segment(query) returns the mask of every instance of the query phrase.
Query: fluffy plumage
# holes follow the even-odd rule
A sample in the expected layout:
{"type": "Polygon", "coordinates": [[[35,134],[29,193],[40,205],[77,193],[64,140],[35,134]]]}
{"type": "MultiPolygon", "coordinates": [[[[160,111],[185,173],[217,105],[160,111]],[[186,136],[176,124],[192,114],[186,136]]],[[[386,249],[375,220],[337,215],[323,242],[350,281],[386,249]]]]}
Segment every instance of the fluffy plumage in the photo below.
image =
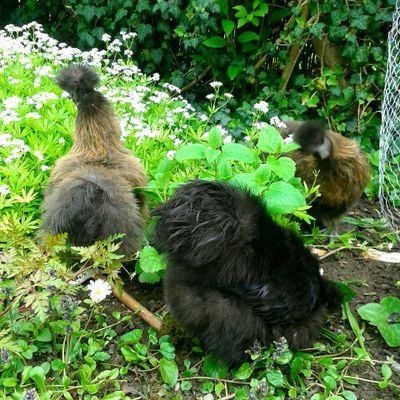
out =
{"type": "Polygon", "coordinates": [[[62,71],[55,79],[59,86],[70,93],[78,108],[73,146],[69,153],[57,161],[46,190],[43,208],[43,227],[45,231],[54,234],[67,232],[71,245],[89,245],[96,241],[118,233],[125,234],[119,251],[126,256],[134,254],[140,247],[142,239],[146,213],[145,201],[142,195],[132,193],[134,188],[146,186],[147,180],[146,175],[137,158],[133,157],[122,145],[120,139],[121,131],[117,116],[107,98],[94,88],[99,82],[99,78],[94,69],[85,65],[73,64],[62,71]]]}
{"type": "Polygon", "coordinates": [[[174,318],[192,335],[199,337],[208,351],[216,355],[230,366],[241,360],[246,350],[256,338],[266,344],[284,335],[292,348],[300,348],[308,346],[316,336],[326,312],[338,308],[342,297],[335,285],[320,276],[318,261],[304,246],[299,238],[292,232],[276,224],[268,214],[261,200],[247,192],[224,183],[197,180],[190,182],[179,188],[171,199],[152,212],[159,217],[155,227],[153,243],[157,249],[167,255],[168,265],[164,281],[165,300],[174,318]]]}
{"type": "Polygon", "coordinates": [[[370,167],[367,159],[356,142],[337,133],[326,129],[318,122],[311,121],[307,122],[287,122],[287,128],[282,131],[283,138],[293,133],[293,138],[302,148],[289,154],[296,164],[296,174],[310,186],[315,182],[314,170],[319,172],[316,179],[321,195],[312,205],[311,213],[322,226],[333,227],[342,214],[360,199],[364,190],[370,179],[370,167]]]}

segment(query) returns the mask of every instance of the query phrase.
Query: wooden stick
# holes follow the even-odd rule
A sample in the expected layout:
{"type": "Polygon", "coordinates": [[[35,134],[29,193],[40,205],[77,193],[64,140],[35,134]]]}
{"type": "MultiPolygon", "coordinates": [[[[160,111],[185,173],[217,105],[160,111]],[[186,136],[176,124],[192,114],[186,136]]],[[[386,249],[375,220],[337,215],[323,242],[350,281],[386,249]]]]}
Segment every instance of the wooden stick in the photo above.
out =
{"type": "MultiPolygon", "coordinates": [[[[131,310],[146,322],[157,331],[159,331],[161,327],[161,322],[159,318],[158,318],[150,311],[145,307],[126,292],[124,290],[120,289],[115,285],[111,284],[112,291],[115,297],[127,307],[131,310]]],[[[98,274],[96,277],[105,281],[108,281],[103,275],[98,274]]]]}

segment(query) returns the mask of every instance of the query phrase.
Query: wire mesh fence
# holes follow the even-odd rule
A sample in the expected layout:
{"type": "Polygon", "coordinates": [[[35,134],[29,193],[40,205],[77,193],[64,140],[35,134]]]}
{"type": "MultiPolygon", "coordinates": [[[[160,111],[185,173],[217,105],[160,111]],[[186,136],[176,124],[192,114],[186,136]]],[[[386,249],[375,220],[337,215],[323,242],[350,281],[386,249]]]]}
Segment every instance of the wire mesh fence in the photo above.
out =
{"type": "Polygon", "coordinates": [[[380,133],[379,178],[379,200],[382,213],[388,220],[396,231],[400,234],[400,0],[397,0],[396,7],[393,16],[393,24],[388,36],[388,59],[385,80],[385,84],[382,108],[382,123],[380,133]]]}

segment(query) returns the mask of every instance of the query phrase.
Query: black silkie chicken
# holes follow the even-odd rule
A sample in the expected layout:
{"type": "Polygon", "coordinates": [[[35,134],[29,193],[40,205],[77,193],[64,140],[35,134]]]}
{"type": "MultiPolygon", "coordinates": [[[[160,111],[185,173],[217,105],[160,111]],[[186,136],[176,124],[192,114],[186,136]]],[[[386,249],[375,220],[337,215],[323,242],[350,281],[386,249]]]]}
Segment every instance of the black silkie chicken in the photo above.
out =
{"type": "Polygon", "coordinates": [[[321,277],[318,260],[304,246],[300,239],[291,231],[280,226],[273,221],[259,198],[225,183],[196,180],[181,186],[171,199],[153,211],[153,215],[159,216],[155,229],[153,243],[156,248],[167,255],[168,265],[164,281],[165,299],[172,315],[191,335],[199,337],[207,350],[222,360],[226,365],[231,366],[242,360],[246,349],[257,339],[265,345],[284,336],[292,349],[308,347],[315,338],[327,312],[339,308],[343,296],[335,284],[321,277]]]}

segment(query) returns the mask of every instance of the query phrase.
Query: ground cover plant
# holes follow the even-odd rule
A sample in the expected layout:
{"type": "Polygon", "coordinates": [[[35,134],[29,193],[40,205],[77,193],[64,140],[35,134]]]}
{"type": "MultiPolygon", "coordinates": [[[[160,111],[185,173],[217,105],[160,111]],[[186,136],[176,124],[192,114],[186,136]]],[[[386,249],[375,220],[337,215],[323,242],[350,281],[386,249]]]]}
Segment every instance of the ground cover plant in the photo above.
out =
{"type": "MultiPolygon", "coordinates": [[[[167,83],[159,83],[159,74],[145,75],[136,66],[129,51],[135,39],[135,33],[122,32],[123,42],[113,42],[106,37],[106,50],[81,51],[58,42],[44,33],[40,25],[32,23],[21,28],[9,25],[0,34],[0,399],[95,399],[186,398],[260,399],[309,398],[313,400],[357,399],[357,388],[366,380],[377,388],[377,398],[394,398],[400,389],[396,353],[387,357],[370,354],[365,343],[365,325],[360,325],[348,303],[343,308],[343,316],[336,325],[332,324],[314,348],[295,353],[289,350],[284,340],[267,349],[256,345],[249,349],[249,360],[230,372],[203,351],[197,341],[185,340],[176,347],[171,336],[155,332],[114,301],[103,301],[110,291],[107,285],[94,280],[89,289],[72,283],[81,272],[91,269],[108,275],[109,279],[120,284],[118,273],[123,271],[127,287],[133,286],[139,297],[141,291],[157,286],[165,268],[164,260],[148,242],[141,251],[137,262],[122,266],[112,238],[87,248],[77,247],[67,250],[65,237],[41,237],[39,229],[43,194],[51,167],[71,146],[75,105],[53,82],[54,75],[65,65],[73,61],[89,63],[95,66],[102,76],[102,90],[113,102],[121,119],[124,144],[140,158],[151,180],[146,190],[151,207],[165,201],[179,184],[193,178],[218,179],[244,185],[267,201],[271,213],[278,222],[299,232],[301,222],[311,222],[307,213],[308,205],[318,194],[318,187],[307,187],[294,177],[294,162],[283,154],[297,147],[283,141],[275,127],[282,123],[265,101],[259,100],[252,110],[251,119],[242,129],[240,142],[230,135],[223,126],[216,125],[212,117],[232,101],[232,97],[218,81],[210,83],[211,94],[204,99],[206,112],[200,113],[181,96],[177,87],[167,83]],[[353,374],[354,368],[365,368],[374,373],[369,379],[353,374]]],[[[329,246],[350,249],[365,248],[373,239],[351,232],[340,237],[329,246]]],[[[389,313],[393,322],[379,321],[385,332],[398,325],[396,310],[397,303],[393,300],[389,313]]],[[[307,239],[312,244],[326,243],[317,229],[307,239]]],[[[153,295],[154,309],[163,317],[165,313],[158,295],[153,295]]],[[[391,245],[395,240],[391,234],[382,233],[382,246],[391,245]]],[[[146,236],[151,239],[151,222],[146,236]]],[[[347,300],[355,295],[348,289],[347,300]]]]}

